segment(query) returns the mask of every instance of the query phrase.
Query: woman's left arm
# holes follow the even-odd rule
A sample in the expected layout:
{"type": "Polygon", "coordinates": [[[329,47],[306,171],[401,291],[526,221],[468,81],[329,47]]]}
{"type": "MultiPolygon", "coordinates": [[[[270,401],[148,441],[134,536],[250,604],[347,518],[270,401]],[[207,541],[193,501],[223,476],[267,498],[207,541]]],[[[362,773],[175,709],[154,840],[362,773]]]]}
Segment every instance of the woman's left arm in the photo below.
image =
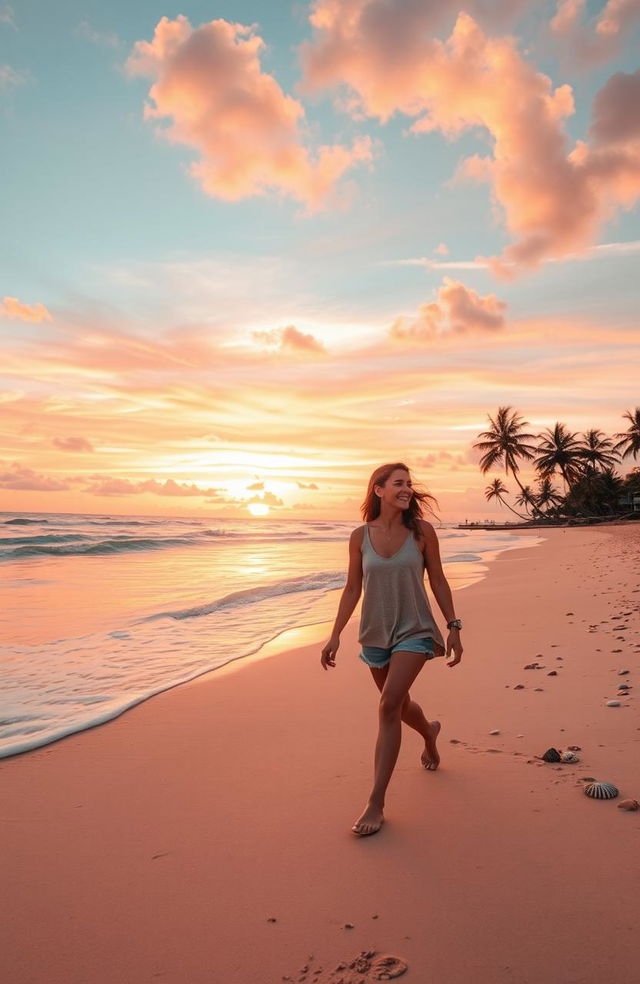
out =
{"type": "MultiPolygon", "coordinates": [[[[456,618],[451,590],[443,570],[440,556],[439,545],[436,533],[433,527],[429,522],[422,521],[423,553],[430,587],[447,624],[456,618]]],[[[448,632],[446,654],[448,658],[453,651],[454,659],[448,664],[452,666],[460,662],[463,650],[459,629],[453,628],[448,632]]]]}

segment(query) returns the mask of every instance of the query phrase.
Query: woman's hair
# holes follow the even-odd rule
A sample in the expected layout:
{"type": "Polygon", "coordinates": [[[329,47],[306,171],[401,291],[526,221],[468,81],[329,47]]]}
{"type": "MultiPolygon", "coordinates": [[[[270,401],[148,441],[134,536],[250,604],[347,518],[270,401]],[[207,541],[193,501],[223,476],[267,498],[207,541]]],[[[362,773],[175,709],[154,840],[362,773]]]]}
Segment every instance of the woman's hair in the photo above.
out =
{"type": "MultiPolygon", "coordinates": [[[[384,486],[391,475],[396,470],[403,470],[410,473],[408,466],[401,462],[383,464],[373,472],[369,480],[366,496],[361,507],[361,513],[365,522],[369,522],[377,518],[381,511],[381,502],[379,497],[375,492],[375,486],[384,486]]],[[[402,516],[404,525],[411,530],[416,538],[421,536],[419,520],[423,518],[423,513],[425,509],[435,517],[432,503],[438,506],[437,499],[424,490],[414,486],[413,493],[408,508],[404,510],[402,516]]]]}

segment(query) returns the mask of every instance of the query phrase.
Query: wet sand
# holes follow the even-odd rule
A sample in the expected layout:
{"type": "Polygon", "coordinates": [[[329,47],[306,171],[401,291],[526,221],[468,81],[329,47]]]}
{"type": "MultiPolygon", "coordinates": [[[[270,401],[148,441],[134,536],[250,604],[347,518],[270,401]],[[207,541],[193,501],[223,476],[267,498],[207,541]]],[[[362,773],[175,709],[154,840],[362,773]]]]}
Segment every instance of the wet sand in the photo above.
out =
{"type": "Polygon", "coordinates": [[[640,813],[617,809],[621,798],[640,798],[640,721],[637,714],[640,671],[640,530],[635,524],[603,528],[549,530],[542,546],[498,555],[484,580],[457,593],[457,613],[465,620],[463,664],[452,669],[441,659],[427,664],[411,694],[443,725],[439,743],[442,765],[435,774],[420,767],[420,738],[405,729],[400,759],[388,793],[387,822],[377,836],[359,840],[349,830],[369,791],[378,694],[357,654],[355,622],[344,633],[336,670],[324,674],[318,662],[326,626],[289,633],[263,657],[244,660],[142,704],[109,724],[2,762],[0,943],[6,980],[16,984],[141,984],[154,981],[193,984],[273,984],[282,980],[348,984],[379,979],[385,967],[359,954],[395,955],[409,966],[402,981],[495,984],[600,984],[604,979],[629,984],[637,980],[636,907],[640,813]],[[583,795],[585,776],[615,783],[621,796],[601,803],[583,795]],[[536,758],[551,746],[562,750],[581,745],[579,764],[547,764],[536,758]],[[621,681],[633,688],[618,699],[621,681]]]}

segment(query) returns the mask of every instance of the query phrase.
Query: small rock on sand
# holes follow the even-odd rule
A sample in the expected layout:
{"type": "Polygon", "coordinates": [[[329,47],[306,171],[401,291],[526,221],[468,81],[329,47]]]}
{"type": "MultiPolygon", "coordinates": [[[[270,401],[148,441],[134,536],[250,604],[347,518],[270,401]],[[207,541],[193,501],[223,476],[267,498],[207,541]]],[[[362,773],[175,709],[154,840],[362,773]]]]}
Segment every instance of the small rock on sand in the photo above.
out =
{"type": "Polygon", "coordinates": [[[490,736],[491,735],[498,735],[500,734],[500,730],[498,729],[493,729],[489,731],[490,736]]]}
{"type": "Polygon", "coordinates": [[[621,702],[617,700],[610,700],[606,702],[606,706],[609,707],[619,707],[621,706],[621,702]]]}

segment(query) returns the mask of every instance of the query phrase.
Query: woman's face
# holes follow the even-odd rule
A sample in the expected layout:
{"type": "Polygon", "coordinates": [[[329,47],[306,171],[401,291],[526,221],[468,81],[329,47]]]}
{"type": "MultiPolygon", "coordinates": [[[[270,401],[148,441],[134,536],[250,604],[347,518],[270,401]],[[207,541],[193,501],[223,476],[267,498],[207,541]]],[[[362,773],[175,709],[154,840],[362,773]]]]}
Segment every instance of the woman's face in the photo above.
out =
{"type": "Polygon", "coordinates": [[[375,490],[382,502],[400,509],[406,510],[409,506],[413,493],[411,478],[408,472],[402,469],[396,469],[391,473],[384,486],[375,486],[375,490]]]}

